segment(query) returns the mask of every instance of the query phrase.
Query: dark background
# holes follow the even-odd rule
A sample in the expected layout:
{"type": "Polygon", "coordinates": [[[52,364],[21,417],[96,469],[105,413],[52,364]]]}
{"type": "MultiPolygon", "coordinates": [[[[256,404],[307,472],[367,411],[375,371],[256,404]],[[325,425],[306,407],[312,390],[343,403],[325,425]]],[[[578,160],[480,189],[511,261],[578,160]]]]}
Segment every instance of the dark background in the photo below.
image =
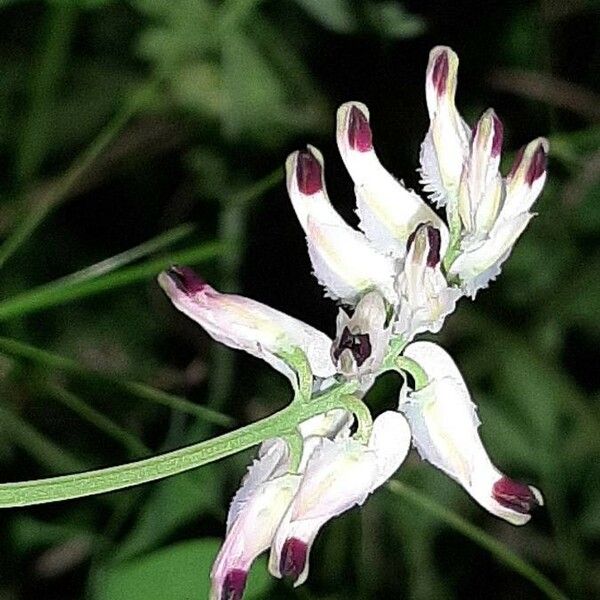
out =
{"type": "MultiPolygon", "coordinates": [[[[473,302],[464,298],[437,340],[452,352],[479,404],[484,442],[502,471],[540,486],[548,501],[526,528],[514,528],[485,513],[457,486],[413,454],[396,477],[449,511],[437,516],[389,489],[380,489],[364,506],[328,524],[314,545],[309,583],[296,590],[267,578],[262,560],[247,596],[257,598],[542,598],[543,593],[501,559],[517,555],[533,565],[573,599],[600,596],[599,369],[600,103],[598,93],[598,4],[591,0],[524,2],[393,2],[328,0],[235,1],[173,0],[6,2],[0,4],[0,301],[0,479],[22,480],[116,464],[197,441],[226,430],[123,386],[134,380],[232,416],[238,424],[253,421],[284,405],[291,397],[286,381],[259,361],[217,346],[196,326],[173,309],[154,281],[159,269],[190,249],[197,269],[219,288],[240,291],[334,334],[335,308],[312,278],[304,240],[284,190],[282,165],[289,152],[311,142],[325,153],[329,193],[340,212],[354,224],[352,187],[335,147],[335,108],[346,100],[361,100],[370,108],[376,144],[382,162],[409,186],[418,188],[418,148],[428,125],[423,78],[430,48],[450,44],[460,57],[458,104],[470,124],[490,105],[505,123],[506,166],[519,146],[542,134],[551,140],[549,176],[534,219],[497,280],[473,302]],[[121,253],[122,257],[46,288],[39,287],[121,253]],[[455,514],[474,526],[468,538],[449,523],[455,514]],[[67,369],[38,350],[74,359],[67,369]],[[500,550],[483,548],[485,532],[502,545],[500,550]],[[130,250],[167,231],[154,247],[130,250]]],[[[0,599],[186,600],[206,597],[208,571],[223,531],[227,505],[253,453],[247,453],[169,480],[106,496],[0,513],[0,599]]],[[[395,404],[399,381],[386,376],[367,397],[376,412],[395,404]]]]}

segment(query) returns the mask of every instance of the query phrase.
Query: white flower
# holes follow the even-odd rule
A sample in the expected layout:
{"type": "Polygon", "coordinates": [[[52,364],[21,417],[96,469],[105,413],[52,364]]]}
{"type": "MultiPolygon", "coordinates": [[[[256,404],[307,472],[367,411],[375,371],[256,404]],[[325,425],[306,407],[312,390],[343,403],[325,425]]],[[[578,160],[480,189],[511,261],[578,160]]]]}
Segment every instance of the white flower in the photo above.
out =
{"type": "Polygon", "coordinates": [[[364,235],[350,227],[332,207],[326,192],[323,174],[323,160],[321,154],[311,146],[307,150],[293,153],[286,160],[287,185],[290,198],[298,219],[306,234],[308,248],[315,275],[330,297],[351,305],[355,304],[362,295],[372,289],[378,289],[389,302],[395,303],[395,295],[393,284],[396,268],[393,260],[381,254],[372,246],[364,235]]]}
{"type": "Polygon", "coordinates": [[[337,142],[340,153],[348,171],[355,185],[357,212],[360,219],[360,227],[367,237],[380,252],[400,258],[405,257],[407,241],[419,224],[429,222],[441,232],[441,254],[445,253],[448,243],[448,230],[443,222],[418,194],[407,189],[382,166],[373,147],[371,127],[369,121],[369,110],[364,104],[357,102],[349,102],[342,105],[337,111],[337,142]]]}
{"type": "Polygon", "coordinates": [[[372,376],[380,368],[388,348],[391,331],[391,326],[387,324],[388,320],[387,308],[384,300],[378,292],[372,291],[362,297],[351,318],[343,309],[339,310],[336,326],[337,335],[332,347],[332,358],[337,366],[338,371],[347,377],[357,376],[363,378],[372,384],[372,376]]]}
{"type": "Polygon", "coordinates": [[[470,129],[458,112],[455,105],[455,98],[457,83],[457,75],[459,60],[456,54],[448,47],[437,46],[430,53],[426,76],[426,98],[430,121],[430,127],[422,144],[420,157],[422,182],[431,199],[439,206],[444,206],[449,202],[452,207],[456,202],[463,165],[468,156],[471,136],[470,129]]]}
{"type": "Polygon", "coordinates": [[[545,184],[548,143],[545,138],[538,138],[519,151],[515,163],[505,180],[497,173],[499,154],[494,156],[495,143],[488,140],[495,137],[500,123],[492,112],[487,112],[482,118],[477,128],[470,159],[465,166],[461,218],[464,232],[459,255],[450,267],[449,274],[459,278],[466,293],[474,297],[478,290],[484,287],[500,273],[501,265],[511,252],[513,246],[533,216],[529,210],[545,184]],[[491,134],[487,122],[491,120],[496,124],[491,134]],[[478,141],[487,137],[487,143],[478,141]]]}
{"type": "Polygon", "coordinates": [[[536,488],[509,479],[494,466],[484,448],[478,433],[480,422],[466,385],[452,358],[440,347],[430,342],[415,342],[406,348],[404,355],[418,363],[428,376],[429,382],[423,389],[409,392],[404,385],[399,408],[406,416],[410,425],[414,443],[421,457],[440,469],[461,484],[468,493],[482,506],[493,514],[515,525],[522,525],[529,521],[531,508],[543,504],[542,494],[536,488]]]}
{"type": "Polygon", "coordinates": [[[457,299],[462,295],[458,288],[449,287],[446,279],[442,272],[440,250],[441,244],[440,231],[428,222],[418,226],[409,240],[408,249],[403,271],[399,274],[396,284],[400,300],[397,318],[394,328],[394,333],[401,336],[407,341],[412,339],[416,334],[427,331],[435,333],[441,329],[446,316],[454,311],[457,299]]]}
{"type": "MultiPolygon", "coordinates": [[[[313,146],[290,155],[286,162],[287,188],[294,210],[305,233],[314,273],[330,297],[355,309],[350,313],[340,307],[335,340],[298,320],[248,298],[217,292],[186,267],[173,267],[159,276],[159,283],[177,308],[201,325],[216,340],[264,359],[298,385],[293,356],[299,348],[306,357],[315,380],[311,398],[297,397],[303,409],[342,380],[353,380],[356,397],[366,392],[378,374],[398,358],[388,353],[424,331],[438,332],[462,294],[473,295],[493,279],[532,216],[530,209],[545,183],[548,142],[540,137],[520,151],[506,179],[499,172],[503,133],[502,125],[492,109],[485,112],[472,132],[455,107],[458,59],[452,49],[438,46],[431,51],[425,84],[430,126],[421,148],[421,175],[425,190],[439,206],[445,206],[450,228],[413,191],[408,190],[381,165],[374,149],[368,108],[355,101],[341,105],[337,115],[337,145],[354,185],[361,233],[347,224],[331,205],[325,188],[323,158],[313,146]]],[[[387,411],[375,419],[367,445],[351,436],[351,404],[296,424],[304,443],[299,467],[293,472],[287,442],[277,438],[264,441],[229,509],[226,538],[211,572],[213,600],[241,600],[249,568],[257,555],[271,547],[269,569],[276,577],[289,576],[297,586],[307,578],[310,549],[321,527],[330,519],[361,503],[396,471],[407,455],[411,437],[420,455],[457,481],[484,509],[518,526],[528,522],[531,510],[544,500],[535,487],[509,479],[492,464],[477,433],[480,423],[462,376],[448,354],[431,342],[416,342],[405,347],[404,356],[419,365],[429,382],[414,392],[402,387],[398,412],[387,411]]]]}
{"type": "Polygon", "coordinates": [[[509,175],[504,179],[499,172],[503,135],[502,124],[492,109],[485,112],[472,132],[457,110],[455,104],[458,64],[458,56],[449,48],[440,46],[433,49],[430,54],[426,80],[426,95],[431,125],[421,148],[421,172],[424,189],[439,206],[445,205],[451,232],[460,252],[449,267],[449,278],[459,280],[464,293],[474,298],[478,290],[487,286],[499,273],[514,244],[533,216],[529,210],[542,189],[545,181],[548,141],[540,137],[520,151],[509,175]]]}
{"type": "Polygon", "coordinates": [[[318,532],[325,523],[356,505],[362,505],[370,493],[390,478],[406,457],[410,444],[410,432],[405,418],[399,413],[387,411],[375,419],[369,444],[365,445],[351,439],[332,440],[321,438],[307,463],[303,478],[296,494],[277,529],[272,545],[269,566],[271,573],[277,577],[287,576],[294,580],[296,586],[302,584],[308,575],[310,550],[318,532]]]}
{"type": "Polygon", "coordinates": [[[243,350],[266,361],[277,370],[288,376],[295,386],[296,378],[290,366],[281,358],[281,354],[298,347],[305,353],[314,376],[326,378],[335,374],[336,370],[330,356],[331,340],[328,336],[303,322],[251,299],[233,294],[224,294],[215,290],[187,267],[173,267],[159,275],[159,284],[177,308],[200,325],[216,340],[232,348],[243,350]]]}
{"type": "Polygon", "coordinates": [[[337,409],[308,419],[299,425],[299,430],[304,439],[303,456],[297,473],[289,473],[289,454],[287,444],[280,438],[265,440],[259,450],[258,457],[250,467],[231,503],[227,519],[226,538],[215,560],[211,573],[212,588],[211,600],[241,600],[249,569],[256,557],[270,547],[275,533],[299,486],[307,462],[322,439],[348,439],[352,415],[343,410],[337,409]]]}

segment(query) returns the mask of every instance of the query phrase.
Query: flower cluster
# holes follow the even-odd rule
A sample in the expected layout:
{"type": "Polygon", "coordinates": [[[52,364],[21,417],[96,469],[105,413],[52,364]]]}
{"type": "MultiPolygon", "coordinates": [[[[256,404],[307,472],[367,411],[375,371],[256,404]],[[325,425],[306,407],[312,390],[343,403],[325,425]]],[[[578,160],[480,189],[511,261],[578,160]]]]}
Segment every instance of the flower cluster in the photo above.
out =
{"type": "Polygon", "coordinates": [[[291,154],[286,163],[287,187],[293,208],[304,231],[315,276],[329,297],[340,303],[335,340],[304,323],[249,298],[218,292],[186,267],[173,267],[159,276],[159,282],[176,307],[198,323],[217,341],[260,357],[289,377],[297,392],[300,374],[290,354],[301,350],[311,371],[310,397],[293,400],[319,406],[320,399],[336,386],[352,383],[352,395],[358,402],[380,373],[392,369],[413,374],[414,385],[404,382],[397,409],[384,412],[372,422],[350,407],[323,411],[298,424],[295,433],[302,440],[300,456],[293,457],[292,446],[285,436],[264,441],[229,509],[226,538],[211,572],[213,600],[241,600],[250,565],[259,554],[270,548],[269,570],[275,577],[288,577],[298,586],[307,578],[311,545],[321,527],[331,518],[361,503],[399,468],[413,443],[420,456],[453,478],[487,511],[515,525],[527,523],[532,509],[544,502],[537,488],[510,479],[494,466],[481,443],[476,407],[454,361],[439,345],[412,339],[421,332],[438,332],[462,295],[473,296],[493,279],[532,216],[530,209],[545,182],[548,142],[540,137],[519,152],[507,177],[499,173],[503,128],[493,110],[486,111],[471,131],[454,106],[458,59],[449,47],[433,48],[427,70],[426,95],[431,124],[421,148],[421,172],[424,189],[438,206],[445,206],[449,226],[414,192],[407,189],[381,165],[374,148],[368,108],[357,101],[341,105],[337,115],[337,144],[355,187],[360,232],[349,226],[331,205],[325,186],[323,157],[314,146],[291,154]],[[352,434],[354,418],[358,420],[358,433],[352,434]]]}

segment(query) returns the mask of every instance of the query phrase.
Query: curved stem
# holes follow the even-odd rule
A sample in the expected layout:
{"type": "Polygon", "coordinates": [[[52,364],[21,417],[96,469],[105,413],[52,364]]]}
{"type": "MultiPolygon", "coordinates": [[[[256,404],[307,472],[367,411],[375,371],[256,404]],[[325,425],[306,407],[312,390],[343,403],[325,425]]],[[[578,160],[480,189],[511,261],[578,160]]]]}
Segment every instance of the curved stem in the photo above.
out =
{"type": "Polygon", "coordinates": [[[411,375],[415,382],[415,391],[421,389],[426,386],[429,382],[427,374],[417,362],[405,356],[398,356],[395,362],[396,370],[404,371],[411,375]]]}
{"type": "Polygon", "coordinates": [[[34,505],[71,499],[114,491],[157,480],[190,470],[226,457],[254,446],[269,438],[280,437],[296,427],[301,421],[336,408],[348,409],[348,385],[339,385],[312,403],[294,403],[279,412],[259,421],[209,440],[146,459],[112,467],[32,481],[0,484],[0,508],[34,505]]]}
{"type": "Polygon", "coordinates": [[[355,415],[358,423],[358,427],[354,437],[356,440],[364,444],[368,442],[371,435],[373,421],[372,416],[366,404],[362,400],[355,396],[346,396],[344,399],[344,403],[347,409],[355,415]]]}

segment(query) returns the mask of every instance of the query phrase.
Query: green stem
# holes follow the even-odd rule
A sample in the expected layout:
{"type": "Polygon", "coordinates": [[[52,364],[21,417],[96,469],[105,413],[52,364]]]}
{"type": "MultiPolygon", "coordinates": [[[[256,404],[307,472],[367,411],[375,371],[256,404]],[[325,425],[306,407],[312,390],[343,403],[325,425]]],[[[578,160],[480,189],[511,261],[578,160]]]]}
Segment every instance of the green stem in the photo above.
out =
{"type": "Polygon", "coordinates": [[[122,445],[133,456],[137,456],[150,454],[150,450],[135,436],[92,407],[88,406],[85,402],[69,391],[59,385],[48,383],[45,387],[50,396],[79,415],[83,419],[87,421],[101,431],[122,445]]]}
{"type": "Polygon", "coordinates": [[[333,409],[346,407],[341,393],[343,385],[320,398],[318,403],[294,403],[269,417],[218,437],[160,455],[139,461],[107,468],[38,480],[0,484],[0,508],[25,506],[71,499],[114,491],[157,480],[190,470],[250,448],[269,438],[278,437],[294,428],[301,422],[313,416],[333,409]]]}
{"type": "Polygon", "coordinates": [[[75,300],[112,291],[121,287],[144,281],[156,275],[163,270],[175,263],[194,264],[211,260],[220,254],[222,246],[217,243],[212,242],[202,244],[196,247],[169,254],[163,257],[151,260],[139,265],[131,266],[118,271],[93,278],[71,281],[60,280],[43,285],[8,299],[0,302],[0,321],[4,321],[36,312],[75,300]]]}
{"type": "Polygon", "coordinates": [[[372,416],[366,404],[361,399],[351,395],[344,398],[344,403],[348,411],[353,412],[356,417],[358,424],[357,430],[354,436],[356,440],[364,444],[368,442],[371,435],[373,421],[372,416]]]}
{"type": "Polygon", "coordinates": [[[503,563],[527,579],[549,598],[553,600],[567,600],[566,596],[547,578],[538,570],[517,555],[509,548],[488,534],[445,507],[436,502],[410,486],[397,480],[391,480],[387,485],[392,492],[408,501],[417,508],[433,515],[490,552],[503,563]]]}
{"type": "Polygon", "coordinates": [[[429,382],[427,374],[417,362],[405,356],[398,356],[395,361],[396,369],[400,371],[404,371],[410,374],[413,378],[415,382],[415,391],[419,390],[427,386],[429,382]]]}
{"type": "Polygon", "coordinates": [[[17,178],[21,186],[35,177],[46,153],[51,116],[57,96],[57,90],[68,54],[77,14],[76,6],[68,3],[51,3],[48,7],[46,26],[47,30],[39,54],[39,67],[32,80],[29,111],[25,122],[16,160],[17,178]]]}
{"type": "Polygon", "coordinates": [[[73,360],[35,347],[13,339],[0,337],[0,352],[9,356],[33,362],[54,369],[62,370],[82,379],[103,383],[137,397],[181,411],[221,426],[230,426],[235,422],[229,417],[206,407],[197,405],[185,399],[141,383],[108,376],[82,366],[73,360]]]}

